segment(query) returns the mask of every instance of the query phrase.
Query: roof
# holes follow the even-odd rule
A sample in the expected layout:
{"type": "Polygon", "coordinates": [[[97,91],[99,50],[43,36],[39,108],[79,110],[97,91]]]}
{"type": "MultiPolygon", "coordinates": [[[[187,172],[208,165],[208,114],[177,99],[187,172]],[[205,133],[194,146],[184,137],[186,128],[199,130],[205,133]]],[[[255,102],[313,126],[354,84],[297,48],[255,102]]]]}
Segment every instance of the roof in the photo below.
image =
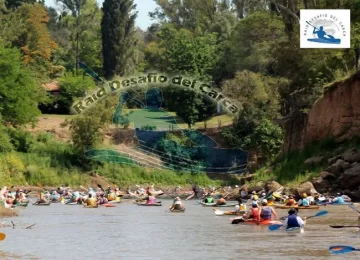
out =
{"type": "Polygon", "coordinates": [[[52,82],[41,85],[45,88],[46,91],[60,91],[60,88],[57,81],[54,81],[52,82]]]}

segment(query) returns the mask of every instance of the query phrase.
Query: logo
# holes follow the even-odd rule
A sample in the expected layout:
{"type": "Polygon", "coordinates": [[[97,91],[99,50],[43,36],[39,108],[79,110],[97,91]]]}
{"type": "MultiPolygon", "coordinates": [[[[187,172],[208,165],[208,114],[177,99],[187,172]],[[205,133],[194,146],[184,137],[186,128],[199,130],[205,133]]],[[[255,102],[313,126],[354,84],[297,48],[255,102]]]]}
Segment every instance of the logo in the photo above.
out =
{"type": "Polygon", "coordinates": [[[302,9],[304,10],[300,10],[300,48],[350,48],[350,10],[331,9],[329,10],[324,9],[308,10],[302,9]]]}

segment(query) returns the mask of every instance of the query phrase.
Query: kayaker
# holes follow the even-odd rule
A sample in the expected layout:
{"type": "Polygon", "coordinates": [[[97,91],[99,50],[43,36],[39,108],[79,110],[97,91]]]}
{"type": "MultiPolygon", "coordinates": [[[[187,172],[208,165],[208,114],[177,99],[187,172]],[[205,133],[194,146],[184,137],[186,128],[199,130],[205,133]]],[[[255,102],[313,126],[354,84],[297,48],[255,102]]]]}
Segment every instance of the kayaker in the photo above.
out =
{"type": "Polygon", "coordinates": [[[217,200],[215,205],[226,205],[226,201],[224,197],[222,196],[224,195],[219,195],[219,199],[217,200]]]}
{"type": "Polygon", "coordinates": [[[239,204],[235,206],[234,210],[232,211],[236,213],[239,212],[246,212],[246,208],[247,209],[245,204],[243,204],[242,199],[238,199],[238,202],[239,204]]]}
{"type": "Polygon", "coordinates": [[[253,219],[259,223],[260,223],[260,210],[259,210],[257,202],[253,201],[252,203],[252,207],[248,212],[248,213],[243,216],[244,219],[248,219],[252,218],[253,219]]]}
{"type": "Polygon", "coordinates": [[[253,203],[254,201],[257,202],[259,198],[257,194],[256,195],[256,191],[253,191],[251,196],[250,199],[253,203]]]}
{"type": "Polygon", "coordinates": [[[271,206],[275,205],[274,201],[274,197],[272,196],[270,196],[267,198],[268,204],[266,205],[271,206]]]}
{"type": "Polygon", "coordinates": [[[288,212],[289,215],[288,216],[285,220],[283,224],[285,228],[285,229],[295,227],[304,227],[306,223],[306,217],[304,217],[304,221],[301,217],[297,216],[297,212],[294,208],[290,208],[290,209],[288,212]]]}
{"type": "Polygon", "coordinates": [[[296,200],[295,202],[293,195],[290,195],[288,200],[286,202],[285,200],[285,205],[288,206],[292,206],[296,204],[296,200]]]}
{"type": "Polygon", "coordinates": [[[144,198],[146,200],[146,204],[155,204],[156,200],[155,196],[151,195],[153,194],[151,193],[150,192],[148,196],[144,198]]]}
{"type": "Polygon", "coordinates": [[[97,204],[102,205],[103,204],[107,204],[108,202],[107,198],[103,195],[105,194],[100,194],[99,198],[98,199],[97,204]]]}
{"type": "Polygon", "coordinates": [[[204,200],[202,201],[205,203],[214,203],[214,199],[213,198],[211,195],[211,193],[208,193],[204,200]]]}
{"type": "Polygon", "coordinates": [[[171,206],[170,210],[182,210],[184,209],[184,205],[182,203],[181,199],[178,197],[176,197],[174,201],[172,206],[171,206]]]}
{"type": "Polygon", "coordinates": [[[275,220],[277,219],[277,215],[275,211],[272,207],[268,206],[268,201],[265,199],[263,199],[261,203],[262,203],[262,207],[260,209],[260,216],[263,220],[267,220],[272,219],[272,215],[273,215],[275,220]]]}
{"type": "Polygon", "coordinates": [[[332,200],[332,203],[339,203],[340,204],[345,203],[345,202],[341,194],[339,193],[336,194],[337,197],[332,200]]]}
{"type": "Polygon", "coordinates": [[[92,194],[89,194],[87,200],[86,198],[85,204],[88,206],[93,206],[91,207],[97,206],[97,204],[95,198],[92,197],[92,194]]]}
{"type": "Polygon", "coordinates": [[[307,200],[307,195],[308,194],[304,193],[303,192],[302,197],[297,203],[299,207],[300,206],[306,207],[310,206],[310,203],[308,199],[307,200]]]}

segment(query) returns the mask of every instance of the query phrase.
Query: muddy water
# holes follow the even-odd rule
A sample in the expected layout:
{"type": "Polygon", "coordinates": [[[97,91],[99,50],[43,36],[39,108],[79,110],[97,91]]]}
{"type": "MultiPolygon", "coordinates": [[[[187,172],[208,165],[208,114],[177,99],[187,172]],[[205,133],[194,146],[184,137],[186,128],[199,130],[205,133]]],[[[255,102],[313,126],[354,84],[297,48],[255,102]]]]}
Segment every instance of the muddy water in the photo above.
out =
{"type": "MultiPolygon", "coordinates": [[[[304,234],[287,234],[281,231],[273,232],[268,231],[267,227],[244,225],[230,225],[229,216],[215,216],[212,209],[197,205],[195,201],[185,201],[186,213],[174,213],[164,212],[172,201],[163,201],[163,207],[141,207],[125,201],[114,208],[87,209],[80,206],[70,206],[58,204],[43,207],[30,205],[26,209],[22,210],[20,216],[10,219],[0,220],[9,223],[11,219],[16,225],[15,229],[3,227],[0,231],[7,234],[6,240],[0,242],[0,259],[75,259],[79,260],[102,259],[237,259],[241,258],[256,259],[329,259],[330,255],[328,251],[328,246],[339,244],[348,245],[360,248],[360,233],[357,237],[354,228],[331,229],[328,224],[349,225],[355,225],[358,214],[347,206],[327,206],[320,209],[330,211],[327,216],[309,219],[304,234]],[[24,228],[36,223],[32,229],[24,228]]],[[[360,259],[360,252],[352,252],[343,255],[331,256],[331,259],[360,259]]],[[[299,215],[308,216],[315,214],[318,210],[302,210],[299,215]]],[[[287,210],[277,210],[279,216],[286,215],[287,210]]]]}

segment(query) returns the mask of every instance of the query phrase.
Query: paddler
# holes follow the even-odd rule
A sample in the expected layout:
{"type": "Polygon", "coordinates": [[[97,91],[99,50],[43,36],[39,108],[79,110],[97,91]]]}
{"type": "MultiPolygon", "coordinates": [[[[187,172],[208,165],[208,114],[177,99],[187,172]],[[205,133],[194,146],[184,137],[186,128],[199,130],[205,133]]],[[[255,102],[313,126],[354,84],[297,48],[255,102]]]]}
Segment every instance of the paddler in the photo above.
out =
{"type": "Polygon", "coordinates": [[[217,200],[215,205],[226,205],[226,201],[223,195],[219,195],[219,199],[217,200]]]}
{"type": "Polygon", "coordinates": [[[103,204],[107,204],[108,202],[107,198],[103,195],[105,194],[100,194],[99,198],[98,199],[97,204],[102,205],[103,204]]]}
{"type": "Polygon", "coordinates": [[[285,220],[283,224],[285,228],[286,229],[294,227],[304,227],[306,223],[306,217],[304,217],[304,221],[301,217],[297,216],[297,212],[294,208],[290,208],[290,209],[288,212],[289,215],[288,216],[285,220]]]}
{"type": "Polygon", "coordinates": [[[308,199],[306,198],[308,197],[306,193],[303,193],[302,196],[301,200],[300,198],[299,201],[297,203],[298,207],[299,206],[307,207],[310,206],[310,203],[308,199]]]}
{"type": "Polygon", "coordinates": [[[146,204],[155,204],[156,200],[155,196],[153,196],[151,192],[150,192],[147,197],[143,198],[146,200],[146,204]]]}
{"type": "Polygon", "coordinates": [[[341,204],[345,203],[345,202],[341,194],[339,193],[336,194],[337,197],[332,200],[333,203],[337,203],[341,204]]]}
{"type": "Polygon", "coordinates": [[[269,196],[267,199],[268,203],[267,204],[268,206],[272,206],[275,205],[274,201],[274,197],[273,196],[269,196]]]}
{"type": "Polygon", "coordinates": [[[285,205],[288,206],[293,206],[297,203],[296,202],[294,199],[293,195],[290,195],[288,200],[286,202],[285,200],[285,205]]]}
{"type": "Polygon", "coordinates": [[[181,199],[178,197],[176,197],[174,201],[172,206],[171,206],[170,210],[182,210],[184,209],[184,205],[182,203],[181,199]]]}
{"type": "Polygon", "coordinates": [[[260,223],[260,211],[258,207],[258,205],[256,201],[253,201],[252,203],[252,207],[248,212],[248,213],[243,216],[245,218],[243,219],[248,219],[252,218],[253,219],[259,223],[260,223]]]}
{"type": "Polygon", "coordinates": [[[214,203],[214,199],[213,198],[211,195],[211,193],[208,193],[204,200],[202,201],[205,203],[214,203]]]}
{"type": "Polygon", "coordinates": [[[244,204],[243,203],[241,198],[239,198],[238,201],[239,204],[235,206],[234,210],[233,211],[234,213],[241,212],[246,212],[246,205],[244,204]]]}
{"type": "Polygon", "coordinates": [[[253,191],[251,196],[250,199],[252,202],[257,202],[259,198],[257,194],[256,195],[256,191],[253,191]]]}
{"type": "Polygon", "coordinates": [[[272,215],[273,215],[275,220],[277,219],[277,215],[275,211],[272,207],[268,206],[268,201],[265,199],[263,199],[261,203],[262,203],[262,207],[260,209],[260,217],[264,220],[268,220],[272,219],[272,215]]]}
{"type": "Polygon", "coordinates": [[[85,203],[87,206],[91,206],[93,207],[97,206],[97,204],[95,198],[93,198],[91,192],[88,196],[88,197],[85,202],[85,203]]]}

